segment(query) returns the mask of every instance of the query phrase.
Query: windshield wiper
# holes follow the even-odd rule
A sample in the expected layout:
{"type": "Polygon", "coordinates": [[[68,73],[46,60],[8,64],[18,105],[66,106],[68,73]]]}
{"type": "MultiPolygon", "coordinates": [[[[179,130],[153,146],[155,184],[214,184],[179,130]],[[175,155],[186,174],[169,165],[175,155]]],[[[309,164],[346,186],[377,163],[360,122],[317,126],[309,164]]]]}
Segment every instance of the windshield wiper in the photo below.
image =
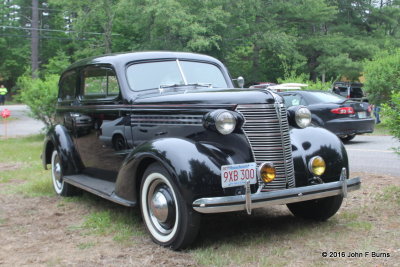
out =
{"type": "Polygon", "coordinates": [[[188,84],[161,84],[159,87],[159,89],[167,88],[182,87],[186,87],[190,86],[197,87],[203,87],[212,88],[212,84],[210,83],[190,83],[188,84]]]}

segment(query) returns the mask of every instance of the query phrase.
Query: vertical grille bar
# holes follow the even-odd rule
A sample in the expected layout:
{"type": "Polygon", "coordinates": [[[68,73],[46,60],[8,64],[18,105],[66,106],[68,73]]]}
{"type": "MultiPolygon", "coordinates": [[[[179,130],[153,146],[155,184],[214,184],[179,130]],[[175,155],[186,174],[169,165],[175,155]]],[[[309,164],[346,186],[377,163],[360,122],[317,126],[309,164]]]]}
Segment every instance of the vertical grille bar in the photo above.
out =
{"type": "Polygon", "coordinates": [[[291,188],[295,186],[294,171],[288,122],[287,117],[286,110],[283,104],[248,104],[244,105],[238,105],[237,110],[242,113],[246,120],[243,129],[247,137],[252,148],[257,165],[267,161],[273,163],[276,168],[277,173],[275,180],[270,183],[266,184],[261,181],[259,181],[263,191],[284,189],[288,187],[291,188]]]}

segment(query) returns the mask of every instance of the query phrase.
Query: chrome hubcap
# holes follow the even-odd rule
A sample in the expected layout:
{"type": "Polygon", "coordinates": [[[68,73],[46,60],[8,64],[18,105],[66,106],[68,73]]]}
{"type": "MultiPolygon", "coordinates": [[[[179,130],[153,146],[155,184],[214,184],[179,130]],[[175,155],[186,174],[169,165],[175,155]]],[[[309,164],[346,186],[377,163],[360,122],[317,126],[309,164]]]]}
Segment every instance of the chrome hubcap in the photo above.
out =
{"type": "Polygon", "coordinates": [[[59,162],[56,162],[54,169],[54,175],[57,181],[61,182],[61,167],[59,162]]]}
{"type": "Polygon", "coordinates": [[[160,223],[165,223],[168,217],[168,203],[166,198],[162,193],[158,191],[153,196],[150,206],[151,213],[155,216],[160,223]]]}
{"type": "Polygon", "coordinates": [[[147,199],[149,214],[153,225],[158,232],[164,235],[166,235],[171,232],[175,224],[176,210],[174,199],[169,187],[164,183],[160,180],[155,180],[151,185],[148,192],[147,199]]]}

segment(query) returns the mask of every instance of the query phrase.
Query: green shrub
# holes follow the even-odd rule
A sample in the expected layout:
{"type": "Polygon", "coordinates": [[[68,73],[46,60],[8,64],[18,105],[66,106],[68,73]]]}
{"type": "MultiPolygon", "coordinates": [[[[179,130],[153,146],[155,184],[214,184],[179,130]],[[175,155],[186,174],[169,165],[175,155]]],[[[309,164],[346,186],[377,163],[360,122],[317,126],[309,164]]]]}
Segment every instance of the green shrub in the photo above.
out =
{"type": "MultiPolygon", "coordinates": [[[[390,133],[393,134],[400,142],[400,92],[394,92],[391,96],[391,100],[390,104],[383,104],[383,115],[387,118],[385,123],[389,129],[390,133]]],[[[400,154],[400,147],[394,149],[400,154]]]]}
{"type": "Polygon", "coordinates": [[[400,91],[400,49],[395,49],[391,51],[383,51],[377,54],[372,61],[366,62],[364,68],[364,74],[366,81],[364,87],[368,94],[368,98],[372,104],[381,104],[389,102],[392,94],[400,91]]]}
{"type": "Polygon", "coordinates": [[[47,129],[54,125],[54,121],[55,109],[57,97],[59,75],[50,74],[42,79],[38,78],[34,79],[27,75],[21,76],[18,80],[18,86],[20,89],[18,99],[24,103],[29,106],[33,117],[37,119],[42,121],[46,126],[47,129]]]}

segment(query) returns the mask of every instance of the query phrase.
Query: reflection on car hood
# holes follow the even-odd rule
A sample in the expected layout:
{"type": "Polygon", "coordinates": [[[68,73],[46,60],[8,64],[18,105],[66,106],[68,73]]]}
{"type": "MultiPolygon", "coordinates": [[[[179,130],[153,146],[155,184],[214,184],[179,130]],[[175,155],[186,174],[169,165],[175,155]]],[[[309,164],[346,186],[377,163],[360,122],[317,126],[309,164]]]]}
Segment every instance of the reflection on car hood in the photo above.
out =
{"type": "Polygon", "coordinates": [[[182,87],[171,90],[152,90],[145,94],[143,94],[133,100],[133,104],[144,104],[148,105],[161,104],[165,105],[170,104],[225,104],[267,104],[275,103],[274,95],[282,103],[281,97],[267,90],[253,89],[242,89],[228,88],[224,89],[218,88],[180,88],[182,87]]]}

